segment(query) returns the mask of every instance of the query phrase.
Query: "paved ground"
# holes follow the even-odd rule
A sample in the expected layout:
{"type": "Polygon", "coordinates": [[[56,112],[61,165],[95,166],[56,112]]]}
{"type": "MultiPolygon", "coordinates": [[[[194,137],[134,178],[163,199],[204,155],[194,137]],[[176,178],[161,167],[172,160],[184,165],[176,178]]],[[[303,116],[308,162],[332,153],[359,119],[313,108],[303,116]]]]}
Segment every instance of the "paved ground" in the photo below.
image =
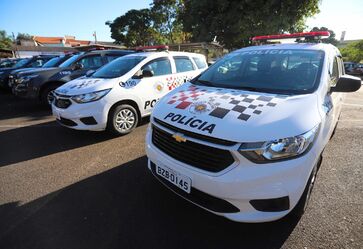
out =
{"type": "Polygon", "coordinates": [[[144,147],[144,138],[147,122],[130,135],[118,138],[114,138],[105,133],[79,132],[60,127],[53,120],[48,111],[31,102],[17,99],[8,94],[0,93],[0,248],[80,249],[127,248],[316,248],[363,248],[363,187],[362,183],[363,139],[363,90],[347,97],[336,135],[325,150],[323,162],[308,210],[301,220],[295,220],[289,217],[277,222],[262,224],[244,224],[234,223],[206,212],[184,201],[159,184],[147,171],[144,147]]]}

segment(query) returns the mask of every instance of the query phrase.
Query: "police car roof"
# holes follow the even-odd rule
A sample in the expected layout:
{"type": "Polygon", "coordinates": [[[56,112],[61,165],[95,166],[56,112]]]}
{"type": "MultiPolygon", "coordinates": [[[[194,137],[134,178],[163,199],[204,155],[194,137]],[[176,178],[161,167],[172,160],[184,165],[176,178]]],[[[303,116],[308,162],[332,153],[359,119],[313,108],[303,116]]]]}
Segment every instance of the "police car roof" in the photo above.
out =
{"type": "Polygon", "coordinates": [[[330,44],[320,43],[285,43],[283,44],[272,44],[264,45],[252,46],[244,48],[234,51],[235,52],[239,52],[253,50],[258,50],[279,49],[289,49],[293,50],[294,49],[298,50],[296,49],[302,50],[300,49],[312,50],[316,50],[329,51],[329,52],[333,51],[339,54],[339,50],[334,46],[330,44]]]}

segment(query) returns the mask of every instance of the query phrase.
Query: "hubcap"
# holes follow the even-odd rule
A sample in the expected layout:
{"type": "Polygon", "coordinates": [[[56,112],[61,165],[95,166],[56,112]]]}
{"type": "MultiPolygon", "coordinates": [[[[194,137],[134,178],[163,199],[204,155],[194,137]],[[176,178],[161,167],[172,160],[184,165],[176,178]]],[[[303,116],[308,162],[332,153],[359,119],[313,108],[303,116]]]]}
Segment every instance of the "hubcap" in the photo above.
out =
{"type": "Polygon", "coordinates": [[[117,113],[115,121],[115,126],[119,131],[124,132],[128,131],[134,127],[135,121],[136,120],[135,115],[131,110],[127,109],[123,109],[117,113]]]}

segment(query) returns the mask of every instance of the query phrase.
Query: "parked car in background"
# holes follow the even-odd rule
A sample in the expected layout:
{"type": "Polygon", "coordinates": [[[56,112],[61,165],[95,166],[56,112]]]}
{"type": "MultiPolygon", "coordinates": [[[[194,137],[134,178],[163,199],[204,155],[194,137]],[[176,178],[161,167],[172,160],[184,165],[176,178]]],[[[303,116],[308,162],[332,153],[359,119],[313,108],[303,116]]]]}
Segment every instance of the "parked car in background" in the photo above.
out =
{"type": "Polygon", "coordinates": [[[41,55],[37,56],[34,56],[30,58],[27,58],[19,60],[16,64],[9,68],[1,68],[0,71],[0,87],[6,89],[10,89],[8,83],[10,73],[14,70],[24,68],[39,68],[43,66],[46,62],[55,57],[56,56],[50,55],[41,55]]]}
{"type": "Polygon", "coordinates": [[[142,52],[129,55],[123,57],[115,60],[98,70],[90,76],[74,80],[58,88],[54,92],[54,100],[52,104],[53,114],[61,125],[74,129],[85,130],[108,130],[117,135],[123,135],[131,132],[138,124],[142,118],[149,115],[159,99],[170,91],[195,77],[207,68],[206,60],[204,56],[199,54],[182,52],[142,52]]]}
{"type": "Polygon", "coordinates": [[[135,51],[123,50],[97,50],[81,54],[75,55],[62,63],[57,67],[45,68],[39,71],[30,71],[21,73],[18,78],[14,78],[13,93],[17,96],[26,98],[39,100],[42,104],[47,105],[48,103],[48,98],[52,99],[52,95],[51,93],[53,90],[67,82],[85,75],[88,72],[95,70],[108,63],[116,58],[132,53],[135,51]]]}
{"type": "Polygon", "coordinates": [[[40,72],[46,68],[46,69],[49,68],[57,67],[64,62],[76,54],[65,54],[67,55],[58,56],[53,58],[48,61],[40,68],[24,68],[18,69],[11,71],[10,76],[9,74],[8,84],[10,88],[12,88],[14,84],[14,80],[17,79],[17,80],[21,78],[23,73],[25,72],[32,71],[32,73],[39,72],[40,72]]]}
{"type": "MultiPolygon", "coordinates": [[[[166,186],[187,200],[209,211],[235,221],[244,222],[264,222],[280,219],[291,212],[298,217],[302,215],[306,209],[315,181],[325,147],[334,133],[342,107],[343,93],[356,91],[362,86],[359,78],[344,74],[343,62],[339,50],[330,44],[318,43],[301,43],[253,46],[234,51],[219,60],[199,76],[168,94],[159,101],[152,114],[146,137],[146,151],[148,158],[148,167],[154,176],[166,186]]],[[[329,32],[313,32],[259,37],[254,40],[309,37],[330,36],[329,32]]]]}
{"type": "Polygon", "coordinates": [[[10,58],[8,59],[4,59],[0,61],[0,69],[3,68],[10,68],[14,66],[19,60],[22,60],[18,58],[10,58]]]}
{"type": "Polygon", "coordinates": [[[363,64],[352,62],[344,62],[345,73],[356,76],[363,77],[363,64]]]}

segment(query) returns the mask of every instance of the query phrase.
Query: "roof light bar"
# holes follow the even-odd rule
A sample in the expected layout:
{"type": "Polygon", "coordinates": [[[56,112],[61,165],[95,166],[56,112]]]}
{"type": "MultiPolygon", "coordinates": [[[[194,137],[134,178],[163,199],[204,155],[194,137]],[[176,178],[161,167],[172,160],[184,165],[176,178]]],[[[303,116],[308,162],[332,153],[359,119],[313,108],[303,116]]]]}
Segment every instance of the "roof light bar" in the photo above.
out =
{"type": "Polygon", "coordinates": [[[140,51],[155,50],[167,50],[170,48],[166,45],[159,45],[155,46],[143,46],[137,47],[136,46],[135,51],[140,51]]]}
{"type": "Polygon", "coordinates": [[[329,37],[330,35],[331,34],[327,31],[317,31],[315,32],[305,32],[289,34],[270,35],[260,36],[256,36],[252,38],[252,41],[270,40],[281,39],[303,38],[310,37],[320,37],[318,38],[325,37],[329,37]]]}

